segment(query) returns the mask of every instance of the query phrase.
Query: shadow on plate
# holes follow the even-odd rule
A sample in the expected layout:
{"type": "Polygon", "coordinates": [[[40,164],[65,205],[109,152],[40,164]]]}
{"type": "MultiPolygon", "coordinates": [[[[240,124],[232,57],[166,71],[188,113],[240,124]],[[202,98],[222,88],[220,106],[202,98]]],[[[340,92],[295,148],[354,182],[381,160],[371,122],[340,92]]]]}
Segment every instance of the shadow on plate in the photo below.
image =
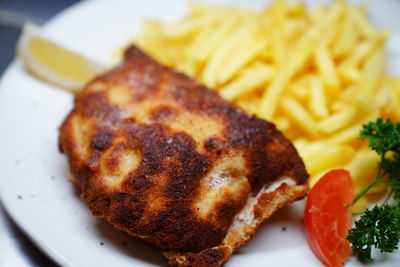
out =
{"type": "Polygon", "coordinates": [[[152,264],[159,266],[169,266],[159,250],[139,240],[113,228],[110,224],[101,219],[97,219],[95,225],[98,232],[100,236],[104,238],[104,245],[111,245],[117,249],[125,254],[135,258],[146,262],[152,264]]]}

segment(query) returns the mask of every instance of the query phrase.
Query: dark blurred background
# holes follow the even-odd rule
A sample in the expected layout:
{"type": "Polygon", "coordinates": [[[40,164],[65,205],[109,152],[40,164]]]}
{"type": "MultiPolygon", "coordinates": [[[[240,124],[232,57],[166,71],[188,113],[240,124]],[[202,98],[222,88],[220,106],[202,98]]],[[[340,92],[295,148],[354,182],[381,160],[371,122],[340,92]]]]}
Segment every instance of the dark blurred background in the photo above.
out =
{"type": "Polygon", "coordinates": [[[62,10],[79,1],[77,0],[0,0],[0,76],[9,64],[14,56],[14,50],[16,42],[21,31],[21,28],[25,21],[30,21],[37,24],[42,24],[62,10]]]}

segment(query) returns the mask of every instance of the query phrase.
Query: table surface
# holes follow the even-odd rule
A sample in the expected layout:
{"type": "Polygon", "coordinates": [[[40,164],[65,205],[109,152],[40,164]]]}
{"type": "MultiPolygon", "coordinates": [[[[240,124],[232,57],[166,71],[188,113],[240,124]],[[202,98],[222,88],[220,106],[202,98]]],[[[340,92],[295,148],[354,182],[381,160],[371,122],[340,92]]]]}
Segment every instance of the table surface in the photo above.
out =
{"type": "MultiPolygon", "coordinates": [[[[22,25],[28,21],[38,24],[43,24],[50,18],[67,7],[79,0],[0,0],[0,41],[1,45],[0,52],[0,76],[14,58],[15,45],[20,34],[22,25]]],[[[13,222],[7,214],[0,202],[0,267],[18,267],[43,266],[47,267],[58,266],[38,250],[33,244],[13,222]]]]}

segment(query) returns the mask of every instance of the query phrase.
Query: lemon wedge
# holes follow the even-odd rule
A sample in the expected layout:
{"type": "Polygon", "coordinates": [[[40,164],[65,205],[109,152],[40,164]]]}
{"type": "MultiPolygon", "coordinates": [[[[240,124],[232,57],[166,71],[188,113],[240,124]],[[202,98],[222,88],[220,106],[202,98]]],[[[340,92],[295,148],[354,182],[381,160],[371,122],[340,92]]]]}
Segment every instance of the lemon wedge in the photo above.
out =
{"type": "Polygon", "coordinates": [[[105,71],[107,67],[75,52],[69,50],[44,37],[41,33],[40,28],[32,24],[25,24],[20,38],[17,45],[17,55],[27,70],[37,77],[45,81],[60,87],[74,91],[78,91],[90,80],[97,75],[105,71]]]}

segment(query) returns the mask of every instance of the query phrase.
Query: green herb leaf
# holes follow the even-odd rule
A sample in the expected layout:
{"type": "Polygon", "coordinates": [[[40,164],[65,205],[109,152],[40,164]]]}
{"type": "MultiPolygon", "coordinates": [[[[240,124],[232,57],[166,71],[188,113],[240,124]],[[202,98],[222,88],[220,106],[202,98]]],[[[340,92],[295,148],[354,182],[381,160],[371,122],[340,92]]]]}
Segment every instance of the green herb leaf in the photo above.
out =
{"type": "Polygon", "coordinates": [[[372,247],[378,248],[382,252],[391,252],[398,248],[398,244],[400,240],[400,210],[399,206],[385,204],[381,206],[376,206],[371,210],[367,210],[355,224],[355,228],[351,229],[347,238],[351,242],[353,254],[357,256],[361,261],[368,262],[372,262],[371,251],[372,247]]]}
{"type": "MultiPolygon", "coordinates": [[[[353,254],[357,256],[361,261],[372,262],[371,250],[374,246],[382,252],[391,252],[398,248],[398,244],[400,240],[400,206],[384,204],[380,206],[376,206],[371,210],[366,210],[359,220],[355,222],[355,227],[349,231],[347,239],[351,242],[353,254]]],[[[353,205],[374,186],[380,183],[387,183],[391,186],[390,193],[386,196],[385,204],[392,196],[395,201],[400,202],[400,123],[394,123],[387,119],[380,118],[375,122],[371,122],[364,126],[359,136],[364,139],[369,139],[369,147],[382,157],[379,164],[376,178],[356,196],[353,205]]]]}
{"type": "Polygon", "coordinates": [[[400,152],[400,123],[395,124],[389,119],[378,118],[376,122],[371,122],[364,126],[359,136],[363,139],[369,139],[369,146],[372,150],[376,151],[378,155],[384,155],[387,151],[391,151],[400,152]]]}

